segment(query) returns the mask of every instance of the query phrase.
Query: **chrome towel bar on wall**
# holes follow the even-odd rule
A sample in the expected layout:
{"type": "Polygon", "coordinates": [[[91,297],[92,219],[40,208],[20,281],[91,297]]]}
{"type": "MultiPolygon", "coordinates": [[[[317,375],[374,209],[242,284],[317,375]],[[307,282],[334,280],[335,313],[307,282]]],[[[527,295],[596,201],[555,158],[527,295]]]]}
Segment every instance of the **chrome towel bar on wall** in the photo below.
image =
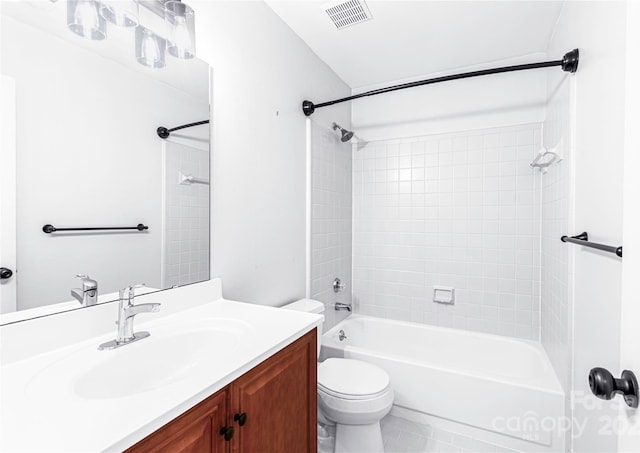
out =
{"type": "Polygon", "coordinates": [[[136,226],[130,227],[87,227],[65,228],[57,228],[50,224],[47,224],[42,227],[43,232],[49,234],[57,232],[74,231],[91,231],[114,230],[131,230],[144,231],[149,229],[149,227],[141,223],[136,226]]]}
{"type": "Polygon", "coordinates": [[[567,242],[576,244],[616,254],[617,256],[622,257],[622,246],[617,247],[600,244],[599,243],[589,242],[588,236],[588,232],[584,232],[578,235],[569,237],[565,235],[561,237],[561,242],[567,242]]]}

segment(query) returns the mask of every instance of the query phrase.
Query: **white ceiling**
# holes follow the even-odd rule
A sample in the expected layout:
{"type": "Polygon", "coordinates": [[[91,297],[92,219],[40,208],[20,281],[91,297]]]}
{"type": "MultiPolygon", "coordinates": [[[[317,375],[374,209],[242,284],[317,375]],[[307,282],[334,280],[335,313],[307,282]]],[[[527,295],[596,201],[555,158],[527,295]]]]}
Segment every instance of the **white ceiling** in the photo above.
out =
{"type": "MultiPolygon", "coordinates": [[[[374,19],[338,31],[322,8],[328,1],[306,0],[265,0],[268,4],[309,46],[325,62],[351,87],[355,88],[498,61],[546,51],[551,36],[564,1],[479,1],[408,1],[392,0],[367,2],[374,19]]],[[[551,55],[549,59],[560,59],[562,55],[551,55]]]]}

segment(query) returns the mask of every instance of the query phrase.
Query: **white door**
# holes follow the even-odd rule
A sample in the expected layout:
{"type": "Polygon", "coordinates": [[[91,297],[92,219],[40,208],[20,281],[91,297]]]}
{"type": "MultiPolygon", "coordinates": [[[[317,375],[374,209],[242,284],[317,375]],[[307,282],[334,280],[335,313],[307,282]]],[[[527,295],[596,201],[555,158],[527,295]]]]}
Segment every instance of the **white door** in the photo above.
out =
{"type": "MultiPolygon", "coordinates": [[[[623,240],[624,246],[620,345],[620,367],[634,372],[640,379],[640,178],[638,174],[640,170],[640,136],[637,129],[640,124],[640,85],[639,81],[640,65],[638,58],[640,54],[640,30],[637,26],[640,21],[640,2],[627,1],[626,93],[624,175],[624,231],[623,240]]],[[[632,409],[622,404],[615,424],[619,435],[618,452],[640,452],[640,409],[632,409]]]]}
{"type": "Polygon", "coordinates": [[[16,287],[17,278],[15,273],[16,263],[16,132],[15,79],[1,74],[0,109],[0,242],[0,313],[6,313],[16,311],[17,306],[16,287]]]}

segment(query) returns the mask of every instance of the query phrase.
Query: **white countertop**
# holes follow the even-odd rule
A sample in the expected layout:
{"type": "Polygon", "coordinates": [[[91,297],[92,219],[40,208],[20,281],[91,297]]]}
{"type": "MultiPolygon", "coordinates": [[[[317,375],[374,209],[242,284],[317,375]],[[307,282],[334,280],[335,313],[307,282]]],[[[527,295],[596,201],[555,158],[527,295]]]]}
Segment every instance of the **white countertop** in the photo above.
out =
{"type": "MultiPolygon", "coordinates": [[[[145,330],[151,332],[151,337],[112,351],[97,351],[97,345],[114,338],[115,331],[89,339],[3,365],[1,371],[0,452],[84,452],[124,450],[225,386],[253,367],[320,324],[322,316],[220,299],[154,320],[153,314],[146,314],[135,321],[135,331],[145,330]],[[224,360],[216,360],[216,351],[232,345],[213,345],[206,367],[198,367],[198,373],[185,373],[185,377],[176,382],[143,392],[117,398],[89,399],[78,396],[75,378],[85,370],[129,348],[135,348],[189,325],[201,326],[213,321],[244,324],[241,344],[233,345],[233,354],[226,354],[224,360]]],[[[127,381],[127,369],[122,369],[121,374],[123,380],[127,381]]],[[[161,361],[164,357],[147,357],[149,361],[161,361]]]]}

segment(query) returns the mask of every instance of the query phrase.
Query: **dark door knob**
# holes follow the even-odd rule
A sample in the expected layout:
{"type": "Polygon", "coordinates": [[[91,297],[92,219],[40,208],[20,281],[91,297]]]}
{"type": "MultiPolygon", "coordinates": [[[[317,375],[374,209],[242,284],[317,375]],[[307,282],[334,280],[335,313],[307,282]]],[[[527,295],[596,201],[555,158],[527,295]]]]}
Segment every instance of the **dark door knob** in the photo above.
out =
{"type": "Polygon", "coordinates": [[[239,425],[240,426],[244,426],[247,420],[247,414],[245,413],[238,414],[237,412],[234,416],[233,420],[237,422],[239,425]]]}
{"type": "Polygon", "coordinates": [[[9,268],[0,267],[0,279],[7,279],[11,278],[13,274],[12,270],[8,269],[9,268]]]}
{"type": "Polygon", "coordinates": [[[220,433],[220,435],[224,436],[225,441],[229,441],[233,438],[234,432],[234,428],[230,426],[229,427],[225,427],[221,428],[220,433]]]}
{"type": "Polygon", "coordinates": [[[639,401],[639,392],[638,383],[633,372],[628,370],[623,371],[620,379],[616,379],[609,371],[603,368],[593,368],[589,374],[589,385],[592,392],[595,396],[601,399],[608,400],[614,398],[616,394],[622,394],[627,405],[633,408],[637,408],[639,401]]]}

